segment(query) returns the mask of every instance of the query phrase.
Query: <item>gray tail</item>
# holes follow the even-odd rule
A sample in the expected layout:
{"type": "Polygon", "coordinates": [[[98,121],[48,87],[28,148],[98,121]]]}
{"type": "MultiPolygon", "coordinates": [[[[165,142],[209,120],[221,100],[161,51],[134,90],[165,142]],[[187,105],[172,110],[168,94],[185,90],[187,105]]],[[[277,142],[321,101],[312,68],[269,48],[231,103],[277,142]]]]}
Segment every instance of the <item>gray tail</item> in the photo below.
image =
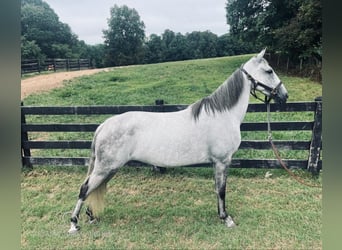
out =
{"type": "MultiPolygon", "coordinates": [[[[104,207],[104,195],[106,192],[106,182],[104,182],[90,193],[86,200],[87,205],[88,204],[92,211],[95,216],[96,216],[103,211],[104,207]]],[[[98,131],[99,130],[97,130],[94,136],[91,147],[91,155],[89,163],[87,178],[89,178],[89,177],[93,171],[95,164],[96,157],[95,150],[96,139],[98,131]]]]}
{"type": "Polygon", "coordinates": [[[95,143],[96,137],[95,135],[91,145],[91,155],[89,163],[88,171],[87,176],[89,176],[92,172],[94,168],[95,160],[96,156],[95,155],[95,143]]]}
{"type": "Polygon", "coordinates": [[[87,176],[89,176],[92,172],[93,171],[96,157],[95,152],[95,147],[98,133],[100,132],[102,125],[102,123],[96,130],[94,136],[93,141],[92,139],[91,150],[91,155],[89,163],[88,171],[87,176]]]}

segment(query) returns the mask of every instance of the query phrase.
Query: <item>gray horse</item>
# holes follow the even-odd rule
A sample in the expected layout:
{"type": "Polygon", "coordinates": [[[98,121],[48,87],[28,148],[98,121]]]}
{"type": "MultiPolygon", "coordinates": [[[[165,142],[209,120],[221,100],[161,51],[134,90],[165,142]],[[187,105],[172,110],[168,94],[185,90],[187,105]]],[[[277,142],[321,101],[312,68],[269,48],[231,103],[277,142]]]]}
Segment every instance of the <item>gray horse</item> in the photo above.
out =
{"type": "Polygon", "coordinates": [[[226,212],[225,203],[227,168],[231,162],[232,156],[237,150],[241,142],[240,127],[247,110],[250,93],[254,95],[256,91],[262,92],[268,102],[272,97],[278,102],[286,102],[288,95],[286,89],[274,71],[263,57],[266,50],[262,50],[259,54],[253,57],[231,75],[215,92],[191,105],[183,111],[163,113],[143,112],[129,112],[109,118],[98,127],[95,133],[92,144],[92,153],[88,173],[86,178],[80,189],[79,197],[72,215],[69,233],[73,233],[79,231],[78,221],[81,208],[85,200],[90,204],[86,212],[91,222],[94,222],[97,215],[104,207],[103,199],[108,181],[114,176],[116,172],[128,162],[132,160],[138,161],[161,167],[173,167],[204,163],[213,163],[215,167],[215,179],[218,202],[218,215],[225,223],[227,227],[234,227],[235,223],[230,215],[226,212]]]}

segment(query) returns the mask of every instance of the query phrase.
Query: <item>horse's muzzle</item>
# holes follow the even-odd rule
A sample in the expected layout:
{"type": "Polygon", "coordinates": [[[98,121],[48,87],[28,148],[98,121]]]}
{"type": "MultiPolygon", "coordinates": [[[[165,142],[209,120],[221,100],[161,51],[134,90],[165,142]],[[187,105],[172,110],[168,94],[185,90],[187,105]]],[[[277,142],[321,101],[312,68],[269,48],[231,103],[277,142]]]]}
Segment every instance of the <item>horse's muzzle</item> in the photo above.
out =
{"type": "Polygon", "coordinates": [[[284,93],[279,93],[279,92],[275,94],[273,98],[274,99],[276,103],[282,104],[286,103],[286,102],[288,98],[288,94],[286,93],[282,94],[284,93]]]}

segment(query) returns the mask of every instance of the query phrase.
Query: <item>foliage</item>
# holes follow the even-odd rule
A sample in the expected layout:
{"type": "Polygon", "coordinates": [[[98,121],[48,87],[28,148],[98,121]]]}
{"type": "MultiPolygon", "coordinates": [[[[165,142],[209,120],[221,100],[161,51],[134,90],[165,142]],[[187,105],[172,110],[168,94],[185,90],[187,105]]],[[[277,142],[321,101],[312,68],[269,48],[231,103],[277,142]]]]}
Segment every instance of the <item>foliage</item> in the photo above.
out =
{"type": "Polygon", "coordinates": [[[46,57],[53,58],[62,56],[65,58],[71,56],[72,48],[77,42],[77,36],[71,32],[70,27],[66,24],[60,22],[58,17],[48,4],[40,0],[23,0],[21,3],[21,31],[23,38],[29,41],[34,42],[38,45],[42,52],[46,57]]]}
{"type": "Polygon", "coordinates": [[[154,63],[244,54],[257,52],[262,48],[267,47],[275,63],[274,67],[282,67],[298,69],[304,74],[312,76],[319,80],[321,79],[322,52],[322,5],[320,0],[227,0],[226,7],[227,24],[229,24],[229,33],[219,36],[209,31],[195,31],[183,34],[167,29],[160,35],[155,34],[145,37],[145,26],[137,11],[126,6],[115,5],[110,10],[110,17],[108,21],[108,29],[103,31],[105,42],[94,46],[88,45],[78,39],[67,24],[60,22],[58,17],[48,4],[42,0],[21,0],[21,43],[23,59],[39,59],[60,57],[65,58],[90,58],[94,67],[114,66],[134,64],[154,63]],[[303,63],[307,65],[302,71],[303,63]]]}
{"type": "Polygon", "coordinates": [[[217,55],[217,45],[218,39],[217,35],[213,34],[213,33],[208,31],[204,32],[195,32],[195,31],[187,35],[187,39],[189,44],[190,50],[190,57],[194,59],[216,57],[217,55]]]}
{"type": "MultiPolygon", "coordinates": [[[[283,25],[274,26],[274,46],[277,46],[280,51],[290,52],[289,55],[293,58],[307,58],[313,56],[319,60],[322,60],[321,56],[322,40],[322,8],[320,0],[301,0],[296,7],[298,10],[287,20],[283,22],[283,25]]],[[[277,5],[275,0],[269,7],[277,10],[282,9],[284,1],[278,1],[282,4],[277,5]]],[[[275,16],[271,19],[274,20],[275,16]]],[[[273,11],[274,13],[278,11],[273,11]]]]}
{"type": "Polygon", "coordinates": [[[250,53],[252,50],[245,49],[239,41],[227,34],[219,36],[209,31],[194,31],[190,33],[182,34],[173,32],[172,30],[166,29],[161,36],[154,34],[150,35],[150,36],[145,43],[145,48],[146,52],[145,54],[144,63],[156,63],[166,61],[176,61],[192,59],[210,58],[217,57],[250,53]]]}
{"type": "Polygon", "coordinates": [[[106,58],[106,65],[109,66],[128,65],[140,63],[142,61],[143,53],[143,43],[145,35],[144,29],[145,27],[144,23],[140,19],[140,17],[138,13],[135,9],[131,9],[124,5],[121,7],[115,4],[110,11],[110,17],[108,20],[108,30],[104,31],[106,58]]]}
{"type": "Polygon", "coordinates": [[[25,36],[22,36],[21,39],[21,58],[25,59],[32,58],[38,58],[42,59],[43,55],[41,51],[41,49],[37,44],[35,40],[31,41],[28,41],[25,36]]]}
{"type": "Polygon", "coordinates": [[[98,46],[89,46],[83,41],[78,40],[77,35],[73,33],[68,25],[60,21],[59,18],[52,8],[45,2],[41,0],[21,0],[21,59],[38,59],[43,60],[46,58],[89,58],[93,61],[98,64],[93,66],[100,66],[104,64],[98,59],[102,55],[103,48],[98,46]]]}
{"type": "Polygon", "coordinates": [[[152,34],[148,39],[145,44],[145,55],[144,62],[147,63],[157,63],[165,61],[164,57],[165,45],[161,37],[155,34],[152,34]]]}
{"type": "Polygon", "coordinates": [[[243,42],[243,47],[249,47],[254,46],[257,50],[267,46],[271,52],[279,54],[287,55],[292,62],[298,65],[301,59],[314,58],[319,65],[322,60],[322,8],[320,0],[276,0],[272,1],[258,0],[228,0],[226,5],[227,15],[227,22],[230,26],[230,34],[243,42]]]}
{"type": "Polygon", "coordinates": [[[261,21],[265,12],[263,5],[264,1],[260,0],[243,0],[239,1],[235,0],[228,0],[226,8],[227,12],[227,22],[230,26],[230,34],[234,37],[243,42],[244,46],[249,47],[255,47],[255,51],[256,50],[260,49],[260,36],[261,32],[264,27],[261,21]]]}
{"type": "Polygon", "coordinates": [[[131,9],[126,6],[120,6],[115,5],[111,10],[111,16],[108,20],[108,29],[103,32],[105,39],[104,44],[92,45],[87,45],[84,41],[80,41],[67,24],[60,22],[58,16],[48,4],[42,0],[23,0],[21,12],[22,39],[21,43],[22,47],[22,59],[67,58],[90,58],[93,66],[99,67],[134,64],[151,63],[155,63],[167,61],[173,61],[242,54],[252,52],[254,50],[244,48],[242,43],[227,34],[219,37],[215,34],[209,31],[195,31],[186,34],[176,33],[174,31],[167,29],[160,35],[153,34],[146,38],[144,30],[145,26],[138,13],[135,9],[131,9]]]}
{"type": "Polygon", "coordinates": [[[87,51],[82,58],[90,58],[91,60],[91,62],[94,67],[101,68],[105,67],[105,59],[104,61],[105,55],[105,45],[103,44],[96,44],[98,45],[89,46],[87,51]]]}

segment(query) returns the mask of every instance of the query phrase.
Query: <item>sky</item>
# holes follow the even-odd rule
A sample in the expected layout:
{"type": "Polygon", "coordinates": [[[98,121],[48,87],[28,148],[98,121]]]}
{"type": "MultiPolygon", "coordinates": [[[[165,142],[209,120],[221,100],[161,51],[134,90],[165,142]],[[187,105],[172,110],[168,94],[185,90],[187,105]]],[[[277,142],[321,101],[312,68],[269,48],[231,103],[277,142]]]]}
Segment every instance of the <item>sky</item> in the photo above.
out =
{"type": "Polygon", "coordinates": [[[188,32],[197,31],[210,31],[218,35],[228,33],[228,26],[226,22],[226,0],[71,0],[45,0],[59,17],[60,21],[69,25],[73,33],[77,35],[80,40],[84,40],[86,44],[94,45],[95,44],[103,43],[103,30],[109,29],[107,21],[110,16],[110,8],[116,4],[119,6],[126,5],[130,8],[136,9],[141,19],[145,25],[145,34],[148,36],[152,34],[160,35],[167,29],[184,34],[188,32]]]}

